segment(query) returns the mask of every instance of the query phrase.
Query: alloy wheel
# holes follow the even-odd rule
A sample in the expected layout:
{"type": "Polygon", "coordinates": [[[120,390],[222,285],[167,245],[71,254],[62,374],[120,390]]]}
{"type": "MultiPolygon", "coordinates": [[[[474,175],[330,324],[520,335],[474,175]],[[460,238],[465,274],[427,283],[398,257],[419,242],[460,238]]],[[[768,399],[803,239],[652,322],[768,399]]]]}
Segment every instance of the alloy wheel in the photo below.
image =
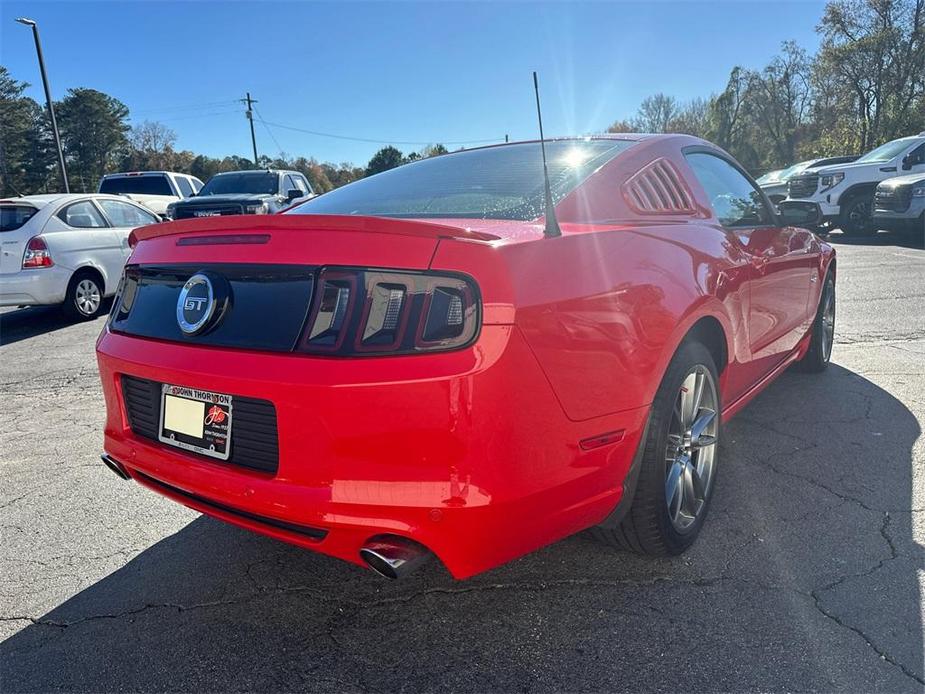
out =
{"type": "Polygon", "coordinates": [[[692,526],[703,510],[711,488],[719,429],[718,400],[716,386],[711,372],[705,366],[697,365],[690,370],[682,382],[673,410],[669,430],[666,454],[665,498],[671,523],[677,531],[684,532],[692,526]]]}
{"type": "Polygon", "coordinates": [[[821,341],[821,351],[824,361],[829,361],[834,340],[835,318],[835,295],[831,284],[827,284],[825,290],[825,294],[823,298],[822,320],[821,341]]]}
{"type": "Polygon", "coordinates": [[[77,308],[80,313],[86,316],[91,316],[98,310],[102,299],[101,292],[96,283],[90,279],[86,278],[79,281],[75,289],[74,301],[77,308]]]}

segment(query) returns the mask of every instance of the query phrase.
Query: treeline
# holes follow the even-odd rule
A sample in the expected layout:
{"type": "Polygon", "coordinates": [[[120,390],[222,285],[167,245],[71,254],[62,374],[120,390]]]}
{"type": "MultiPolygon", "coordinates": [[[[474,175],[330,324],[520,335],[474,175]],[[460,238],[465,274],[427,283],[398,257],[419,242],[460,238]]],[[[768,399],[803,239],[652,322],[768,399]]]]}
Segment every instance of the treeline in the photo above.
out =
{"type": "MultiPolygon", "coordinates": [[[[684,132],[706,138],[728,150],[756,175],[811,157],[862,153],[887,140],[925,130],[925,0],[830,0],[816,29],[821,37],[818,51],[812,56],[791,41],[761,70],[733,67],[726,87],[721,93],[683,103],[661,92],[645,99],[632,119],[612,123],[608,132],[684,132]]],[[[102,174],[127,170],[163,169],[194,174],[204,181],[217,172],[253,168],[253,161],[237,156],[217,158],[175,149],[176,133],[160,123],[146,121],[131,127],[128,107],[116,98],[90,88],[71,89],[55,107],[72,191],[94,191],[102,174]]],[[[28,84],[13,77],[0,65],[0,172],[3,196],[60,191],[53,140],[45,107],[23,94],[28,84]]],[[[380,149],[365,167],[320,162],[310,157],[260,157],[259,166],[295,169],[304,173],[319,193],[415,159],[447,152],[443,145],[435,145],[406,154],[391,146],[380,149]]]]}
{"type": "MultiPolygon", "coordinates": [[[[128,107],[116,98],[93,89],[71,88],[62,100],[55,103],[55,112],[66,160],[70,190],[77,192],[94,191],[104,174],[120,171],[165,170],[191,174],[206,182],[215,173],[254,168],[253,160],[235,155],[217,158],[175,148],[176,133],[161,123],[148,121],[130,126],[128,107]]],[[[0,66],[0,174],[3,196],[56,192],[62,189],[56,165],[56,153],[46,108],[23,94],[28,84],[13,78],[5,67],[0,66]]],[[[259,166],[297,170],[306,175],[316,192],[324,192],[352,181],[416,159],[446,152],[442,145],[436,144],[406,155],[394,147],[385,147],[375,154],[365,168],[348,163],[334,164],[303,156],[291,157],[281,153],[278,157],[260,156],[259,166]]]]}
{"type": "Polygon", "coordinates": [[[644,99],[634,118],[610,125],[609,132],[686,132],[719,144],[756,175],[813,157],[863,153],[884,142],[925,130],[925,0],[833,0],[827,4],[817,30],[822,40],[816,55],[810,55],[791,41],[784,44],[781,53],[760,71],[734,67],[722,93],[684,103],[660,93],[644,99]]]}

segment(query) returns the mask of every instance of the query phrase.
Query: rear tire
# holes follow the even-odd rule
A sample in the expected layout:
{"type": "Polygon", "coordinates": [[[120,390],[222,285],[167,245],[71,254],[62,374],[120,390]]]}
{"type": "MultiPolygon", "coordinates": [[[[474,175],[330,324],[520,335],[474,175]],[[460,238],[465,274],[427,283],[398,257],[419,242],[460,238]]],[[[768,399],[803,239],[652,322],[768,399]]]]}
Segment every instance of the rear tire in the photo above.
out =
{"type": "Polygon", "coordinates": [[[797,370],[809,373],[818,373],[824,371],[829,365],[834,338],[835,316],[836,303],[835,298],[835,281],[831,272],[826,275],[816,315],[811,328],[811,340],[809,349],[804,357],[795,364],[797,370]]]}
{"type": "Polygon", "coordinates": [[[65,300],[62,306],[65,315],[74,320],[92,320],[101,314],[103,307],[103,291],[102,282],[96,273],[84,270],[74,274],[69,283],[66,292],[65,300]]]}
{"type": "Polygon", "coordinates": [[[871,236],[875,234],[877,230],[872,219],[873,193],[862,193],[850,197],[846,202],[842,204],[839,219],[839,227],[846,236],[854,237],[871,236]]]}
{"type": "Polygon", "coordinates": [[[685,341],[672,359],[653,402],[646,439],[639,444],[644,447],[638,480],[632,505],[617,528],[596,527],[594,536],[603,542],[642,554],[660,556],[680,554],[693,544],[706,517],[715,484],[717,470],[721,407],[716,366],[710,352],[699,342],[685,341]]]}

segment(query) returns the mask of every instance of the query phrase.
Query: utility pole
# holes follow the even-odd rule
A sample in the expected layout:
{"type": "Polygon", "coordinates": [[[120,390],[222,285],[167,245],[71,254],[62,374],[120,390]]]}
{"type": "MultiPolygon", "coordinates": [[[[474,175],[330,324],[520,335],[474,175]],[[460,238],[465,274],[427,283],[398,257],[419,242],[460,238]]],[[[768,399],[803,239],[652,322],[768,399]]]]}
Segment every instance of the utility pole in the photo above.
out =
{"type": "Polygon", "coordinates": [[[57,149],[59,170],[65,193],[70,193],[64,156],[59,133],[57,126],[51,94],[42,52],[37,24],[34,20],[23,17],[15,19],[19,23],[31,27],[36,48],[52,129],[57,149]]]}
{"type": "Polygon", "coordinates": [[[258,101],[252,99],[249,92],[246,93],[246,98],[241,100],[243,102],[247,104],[246,116],[250,123],[250,127],[253,150],[255,167],[259,167],[257,150],[253,118],[252,104],[258,101]]]}

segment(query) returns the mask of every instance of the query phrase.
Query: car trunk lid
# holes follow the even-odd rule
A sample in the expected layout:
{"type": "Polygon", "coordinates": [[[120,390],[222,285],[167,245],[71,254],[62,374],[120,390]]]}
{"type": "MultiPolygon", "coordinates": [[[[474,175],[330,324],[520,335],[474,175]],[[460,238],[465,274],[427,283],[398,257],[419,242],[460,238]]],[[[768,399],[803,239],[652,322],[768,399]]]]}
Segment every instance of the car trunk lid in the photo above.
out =
{"type": "Polygon", "coordinates": [[[30,230],[29,221],[39,209],[26,203],[7,201],[0,201],[0,274],[13,274],[21,271],[25,246],[29,239],[35,233],[30,230]]]}
{"type": "Polygon", "coordinates": [[[427,270],[441,238],[466,238],[480,243],[496,237],[451,226],[416,221],[360,217],[300,215],[291,217],[278,216],[192,220],[142,227],[133,232],[134,251],[126,269],[122,297],[117,301],[111,322],[112,330],[137,336],[207,346],[277,351],[292,351],[306,319],[319,278],[325,268],[384,269],[412,271],[427,270]],[[178,306],[186,284],[197,274],[208,274],[212,286],[228,296],[228,308],[215,329],[187,335],[177,321],[178,306]]]}

